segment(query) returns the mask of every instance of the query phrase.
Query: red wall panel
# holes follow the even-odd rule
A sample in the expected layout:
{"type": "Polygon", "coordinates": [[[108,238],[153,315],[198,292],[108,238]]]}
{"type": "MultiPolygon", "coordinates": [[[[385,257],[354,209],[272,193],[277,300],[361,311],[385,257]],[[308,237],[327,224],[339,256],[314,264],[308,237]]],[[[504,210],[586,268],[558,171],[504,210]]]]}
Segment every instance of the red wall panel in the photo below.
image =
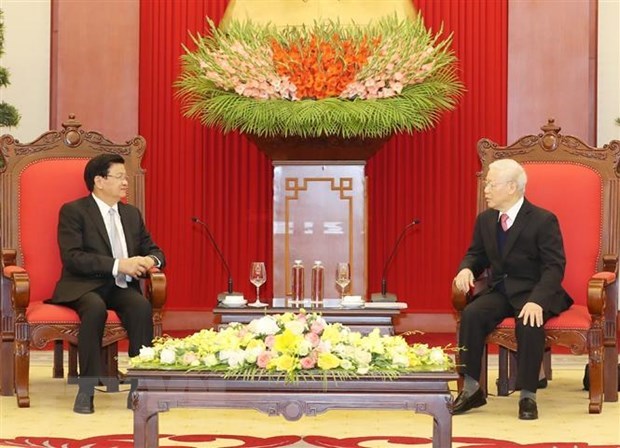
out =
{"type": "MultiPolygon", "coordinates": [[[[208,222],[230,264],[236,289],[251,296],[252,288],[248,280],[250,261],[266,260],[269,274],[272,263],[272,169],[269,160],[241,135],[221,133],[182,116],[181,105],[174,95],[173,83],[179,73],[182,44],[192,47],[188,32],[205,32],[205,15],[219,22],[226,7],[226,0],[199,1],[169,0],[141,2],[139,130],[149,143],[144,165],[147,170],[147,217],[152,233],[168,255],[169,309],[206,309],[214,307],[216,294],[226,288],[226,275],[204,231],[190,221],[194,214],[208,222]]],[[[507,2],[419,0],[414,3],[424,15],[427,25],[437,31],[443,21],[444,33],[453,33],[453,47],[460,61],[460,73],[467,90],[455,111],[444,115],[436,129],[410,136],[396,136],[368,162],[369,216],[369,292],[379,291],[382,266],[402,228],[414,217],[423,221],[407,234],[388,272],[389,290],[396,293],[416,311],[450,312],[450,283],[457,265],[469,241],[475,212],[475,173],[479,168],[475,147],[478,138],[488,137],[503,143],[506,132],[506,62],[507,2]]],[[[264,292],[271,295],[271,283],[268,279],[264,292]]]]}

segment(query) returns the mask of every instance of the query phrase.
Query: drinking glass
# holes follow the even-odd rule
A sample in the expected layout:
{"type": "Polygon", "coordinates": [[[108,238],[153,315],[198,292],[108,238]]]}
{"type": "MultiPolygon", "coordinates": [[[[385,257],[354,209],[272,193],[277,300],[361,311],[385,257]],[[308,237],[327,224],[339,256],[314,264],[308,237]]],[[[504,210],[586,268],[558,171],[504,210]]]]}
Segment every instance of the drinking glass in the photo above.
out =
{"type": "Polygon", "coordinates": [[[266,281],[266,271],[264,262],[251,262],[250,278],[250,282],[256,287],[256,301],[249,305],[260,307],[267,306],[267,304],[260,301],[259,294],[260,288],[266,281]]]}
{"type": "Polygon", "coordinates": [[[351,279],[350,274],[350,267],[349,263],[343,262],[338,262],[336,270],[336,284],[340,287],[341,291],[341,299],[343,299],[345,294],[345,290],[350,283],[351,279]]]}

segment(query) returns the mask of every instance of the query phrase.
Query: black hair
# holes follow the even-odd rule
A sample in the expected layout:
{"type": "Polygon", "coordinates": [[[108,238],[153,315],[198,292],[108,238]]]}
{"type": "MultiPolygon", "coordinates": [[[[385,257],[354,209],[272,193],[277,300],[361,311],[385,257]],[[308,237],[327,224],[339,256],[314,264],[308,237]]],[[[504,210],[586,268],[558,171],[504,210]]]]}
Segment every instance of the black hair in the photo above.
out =
{"type": "Polygon", "coordinates": [[[116,164],[124,164],[125,162],[124,158],[117,154],[104,153],[93,158],[86,164],[84,172],[84,180],[89,191],[92,192],[94,189],[94,180],[96,176],[106,177],[108,175],[108,171],[111,165],[116,164]]]}

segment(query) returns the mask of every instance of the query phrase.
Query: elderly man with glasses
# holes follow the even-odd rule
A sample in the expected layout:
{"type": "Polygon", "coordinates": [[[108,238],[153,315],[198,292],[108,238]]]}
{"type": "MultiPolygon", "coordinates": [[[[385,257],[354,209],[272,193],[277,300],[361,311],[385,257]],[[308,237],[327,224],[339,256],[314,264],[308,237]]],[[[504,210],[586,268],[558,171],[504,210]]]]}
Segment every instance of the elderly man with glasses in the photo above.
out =
{"type": "Polygon", "coordinates": [[[564,276],[565,258],[562,236],[557,218],[553,213],[532,204],[524,196],[527,177],[524,168],[514,160],[503,159],[490,163],[485,182],[484,195],[489,208],[478,216],[475,224],[473,240],[459,267],[454,283],[461,292],[468,292],[474,285],[474,279],[484,271],[490,269],[489,283],[486,289],[477,294],[462,312],[459,337],[464,385],[453,406],[453,414],[459,414],[487,403],[479,384],[482,355],[487,335],[506,317],[515,317],[518,352],[517,388],[521,388],[518,417],[524,420],[538,419],[536,396],[539,380],[538,376],[544,353],[545,339],[543,326],[545,321],[570,307],[572,300],[561,285],[564,276]]]}

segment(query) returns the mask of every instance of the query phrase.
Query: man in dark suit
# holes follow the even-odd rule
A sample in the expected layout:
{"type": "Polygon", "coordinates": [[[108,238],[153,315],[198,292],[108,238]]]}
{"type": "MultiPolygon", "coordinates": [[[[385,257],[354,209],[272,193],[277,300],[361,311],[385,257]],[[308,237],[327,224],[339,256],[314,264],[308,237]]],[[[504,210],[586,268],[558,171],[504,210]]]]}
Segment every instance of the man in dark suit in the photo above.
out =
{"type": "Polygon", "coordinates": [[[556,215],[529,202],[524,196],[527,177],[523,167],[512,159],[501,159],[490,164],[485,183],[484,193],[489,208],[478,216],[475,224],[473,240],[459,267],[459,271],[454,280],[455,285],[461,292],[468,292],[474,285],[474,281],[485,269],[490,268],[489,286],[462,310],[459,338],[464,386],[454,403],[453,414],[459,414],[487,403],[479,384],[481,362],[486,336],[506,317],[516,317],[517,354],[518,362],[517,385],[521,390],[519,405],[519,419],[530,420],[538,418],[536,395],[545,342],[543,325],[546,320],[570,307],[572,301],[561,285],[564,276],[565,258],[562,237],[556,215]]]}
{"type": "Polygon", "coordinates": [[[90,160],[85,167],[84,179],[90,195],[63,205],[60,211],[58,229],[58,241],[63,266],[62,273],[50,302],[72,308],[78,313],[81,320],[78,338],[79,366],[80,370],[79,389],[74,406],[75,413],[94,413],[94,388],[102,374],[101,359],[101,346],[108,309],[115,310],[128,334],[129,342],[128,356],[137,356],[142,346],[150,346],[153,338],[152,312],[150,304],[141,292],[138,279],[153,267],[162,267],[165,261],[163,253],[152,240],[138,209],[120,201],[127,196],[128,180],[122,156],[113,154],[102,154],[90,160]]]}

